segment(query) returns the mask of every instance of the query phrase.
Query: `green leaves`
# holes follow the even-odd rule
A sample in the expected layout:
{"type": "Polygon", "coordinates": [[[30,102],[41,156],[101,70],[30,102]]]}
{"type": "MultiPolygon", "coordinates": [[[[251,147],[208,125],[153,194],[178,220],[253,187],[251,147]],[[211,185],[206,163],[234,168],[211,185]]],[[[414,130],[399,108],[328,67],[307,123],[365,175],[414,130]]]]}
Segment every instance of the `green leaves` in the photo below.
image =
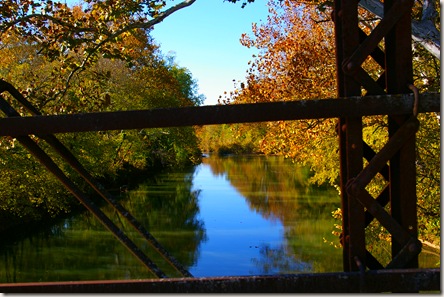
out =
{"type": "MultiPolygon", "coordinates": [[[[176,64],[172,57],[165,58],[145,30],[137,29],[114,36],[111,42],[103,44],[100,51],[86,47],[75,31],[63,32],[59,43],[47,44],[46,53],[53,51],[51,55],[42,55],[41,49],[42,43],[33,42],[15,32],[3,35],[0,51],[0,77],[15,85],[26,98],[44,114],[61,114],[200,105],[203,96],[198,94],[196,82],[189,70],[176,64]]],[[[200,162],[200,153],[193,127],[119,132],[118,131],[58,135],[63,143],[68,147],[93,176],[112,182],[118,173],[124,174],[129,170],[157,170],[156,166],[183,166],[200,162]]],[[[70,211],[75,201],[52,176],[40,167],[14,139],[2,138],[0,142],[0,185],[8,189],[0,194],[0,216],[6,213],[24,220],[36,220],[70,211]]],[[[76,20],[88,20],[92,15],[86,16],[83,11],[74,9],[70,11],[76,20]]],[[[82,186],[81,179],[68,167],[64,165],[63,170],[82,186]]],[[[29,115],[8,94],[2,94],[24,115],[29,115]]],[[[93,34],[86,33],[85,38],[93,38],[93,34]]],[[[98,42],[108,37],[102,34],[98,42]]]]}
{"type": "Polygon", "coordinates": [[[6,0],[1,2],[0,11],[0,38],[1,42],[11,36],[15,36],[23,41],[36,46],[38,53],[51,61],[57,60],[61,62],[64,69],[70,69],[70,74],[67,78],[66,87],[69,87],[69,82],[76,72],[80,71],[101,57],[130,61],[132,57],[121,43],[130,35],[136,36],[140,35],[140,31],[147,32],[155,25],[173,13],[192,4],[196,0],[187,0],[166,9],[167,2],[156,0],[89,0],[79,5],[69,8],[66,3],[61,1],[41,0],[6,0]],[[65,65],[65,60],[73,53],[77,54],[79,59],[76,67],[65,65]]]}

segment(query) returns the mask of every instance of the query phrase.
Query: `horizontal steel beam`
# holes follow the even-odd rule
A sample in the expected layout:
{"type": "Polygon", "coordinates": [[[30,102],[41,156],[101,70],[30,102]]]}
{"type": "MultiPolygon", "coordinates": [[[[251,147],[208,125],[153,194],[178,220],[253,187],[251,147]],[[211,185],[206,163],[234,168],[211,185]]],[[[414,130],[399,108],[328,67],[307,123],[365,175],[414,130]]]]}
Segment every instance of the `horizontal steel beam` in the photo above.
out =
{"type": "Polygon", "coordinates": [[[157,279],[123,280],[89,281],[63,282],[37,283],[22,283],[0,284],[0,292],[7,293],[343,293],[366,292],[399,292],[440,291],[440,269],[405,269],[403,270],[374,270],[363,273],[355,272],[322,273],[262,276],[221,277],[205,278],[179,278],[157,279]]]}
{"type": "MultiPolygon", "coordinates": [[[[392,115],[411,114],[413,109],[413,94],[404,94],[400,95],[392,95],[309,100],[265,103],[224,105],[144,110],[93,113],[62,115],[20,117],[0,118],[0,136],[14,136],[34,134],[53,134],[58,133],[134,129],[203,125],[292,120],[380,115],[387,114],[392,115]]],[[[440,112],[440,94],[422,94],[419,101],[419,112],[440,112]]]]}

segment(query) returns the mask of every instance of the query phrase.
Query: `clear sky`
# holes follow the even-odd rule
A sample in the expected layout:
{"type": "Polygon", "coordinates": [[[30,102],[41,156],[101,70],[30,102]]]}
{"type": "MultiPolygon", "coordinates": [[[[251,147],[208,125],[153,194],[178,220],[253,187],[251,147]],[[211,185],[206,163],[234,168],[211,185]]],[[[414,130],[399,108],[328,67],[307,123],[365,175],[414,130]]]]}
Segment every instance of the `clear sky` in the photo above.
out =
{"type": "Polygon", "coordinates": [[[225,91],[229,92],[235,88],[233,80],[238,81],[244,81],[245,75],[248,68],[248,62],[255,51],[242,46],[239,41],[242,33],[251,33],[251,24],[266,21],[268,10],[265,0],[257,0],[253,3],[248,4],[245,8],[241,9],[241,3],[234,4],[223,0],[197,0],[194,4],[179,11],[168,17],[161,23],[155,26],[151,34],[159,45],[163,54],[174,53],[178,65],[189,69],[199,86],[199,92],[206,97],[205,105],[212,105],[217,104],[217,100],[225,91]]]}

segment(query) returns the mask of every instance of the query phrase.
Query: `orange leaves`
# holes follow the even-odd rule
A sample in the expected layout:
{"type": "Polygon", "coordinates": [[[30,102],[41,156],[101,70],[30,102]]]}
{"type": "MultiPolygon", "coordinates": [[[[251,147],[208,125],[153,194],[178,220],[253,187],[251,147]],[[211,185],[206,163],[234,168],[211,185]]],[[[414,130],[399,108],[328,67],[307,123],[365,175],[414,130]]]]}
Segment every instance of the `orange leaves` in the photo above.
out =
{"type": "MultiPolygon", "coordinates": [[[[71,8],[67,6],[66,2],[57,0],[4,0],[0,6],[0,37],[2,41],[6,36],[14,34],[39,47],[37,51],[52,60],[69,57],[73,52],[79,56],[83,54],[81,61],[71,71],[70,78],[77,71],[86,67],[101,57],[115,58],[129,61],[133,57],[130,51],[125,51],[126,47],[119,44],[126,35],[130,34],[140,35],[140,31],[146,32],[169,15],[191,4],[196,0],[185,0],[163,11],[166,5],[166,0],[87,0],[81,5],[71,8]]],[[[68,65],[63,68],[68,69],[68,65]]]]}
{"type": "Polygon", "coordinates": [[[317,23],[312,20],[322,18],[314,6],[301,5],[291,1],[269,1],[270,15],[267,22],[261,25],[253,24],[253,36],[242,35],[241,40],[242,44],[249,47],[253,46],[264,50],[258,58],[250,64],[250,75],[248,84],[256,88],[252,97],[256,97],[253,102],[288,100],[299,98],[303,99],[314,98],[320,94],[324,96],[334,92],[334,75],[330,75],[335,70],[334,65],[333,37],[331,28],[325,23],[317,23]],[[328,92],[316,90],[320,89],[327,89],[328,92]],[[254,84],[250,80],[256,80],[254,84]]]}
{"type": "MultiPolygon", "coordinates": [[[[261,49],[260,53],[249,65],[246,87],[240,89],[238,94],[231,98],[232,103],[268,102],[293,100],[330,98],[336,95],[334,38],[333,33],[333,23],[320,21],[329,18],[328,12],[322,12],[316,9],[316,5],[301,4],[300,2],[285,0],[270,0],[268,4],[270,14],[264,24],[252,24],[252,36],[242,34],[241,43],[245,46],[261,49]]],[[[334,128],[335,120],[312,120],[308,121],[284,121],[263,123],[267,126],[260,141],[260,150],[267,154],[280,154],[325,173],[323,178],[333,181],[337,172],[331,169],[336,166],[337,154],[337,142],[334,128]]]]}

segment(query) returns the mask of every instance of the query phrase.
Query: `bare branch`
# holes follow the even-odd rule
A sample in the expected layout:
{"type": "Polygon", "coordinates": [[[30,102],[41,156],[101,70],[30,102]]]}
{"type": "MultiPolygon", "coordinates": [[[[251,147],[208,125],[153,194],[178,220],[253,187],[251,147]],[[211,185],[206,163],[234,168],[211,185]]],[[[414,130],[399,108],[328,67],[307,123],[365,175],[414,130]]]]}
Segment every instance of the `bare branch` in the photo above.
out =
{"type": "MultiPolygon", "coordinates": [[[[440,60],[440,32],[435,26],[432,20],[435,13],[436,15],[435,4],[435,0],[424,0],[422,21],[412,21],[412,39],[416,42],[420,44],[435,57],[440,60]]],[[[382,18],[384,16],[384,12],[383,3],[378,0],[361,0],[359,3],[360,6],[374,14],[382,18]]]]}

